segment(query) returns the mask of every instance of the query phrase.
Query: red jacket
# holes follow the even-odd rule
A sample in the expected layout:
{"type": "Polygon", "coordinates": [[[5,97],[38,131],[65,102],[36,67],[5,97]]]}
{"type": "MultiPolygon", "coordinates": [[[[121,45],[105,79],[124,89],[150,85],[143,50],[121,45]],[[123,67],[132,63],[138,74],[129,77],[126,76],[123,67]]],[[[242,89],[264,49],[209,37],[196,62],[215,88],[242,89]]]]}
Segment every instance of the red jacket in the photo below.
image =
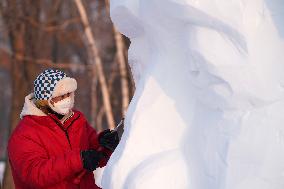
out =
{"type": "Polygon", "coordinates": [[[24,116],[11,136],[8,145],[8,154],[12,170],[12,172],[16,189],[42,189],[76,189],[96,189],[100,188],[95,183],[93,172],[88,172],[84,170],[80,157],[80,150],[93,149],[106,152],[109,156],[100,162],[100,167],[105,165],[111,153],[99,145],[98,140],[98,136],[95,130],[91,127],[90,127],[83,114],[74,110],[74,115],[67,120],[62,125],[55,115],[42,116],[30,115],[24,116]]]}

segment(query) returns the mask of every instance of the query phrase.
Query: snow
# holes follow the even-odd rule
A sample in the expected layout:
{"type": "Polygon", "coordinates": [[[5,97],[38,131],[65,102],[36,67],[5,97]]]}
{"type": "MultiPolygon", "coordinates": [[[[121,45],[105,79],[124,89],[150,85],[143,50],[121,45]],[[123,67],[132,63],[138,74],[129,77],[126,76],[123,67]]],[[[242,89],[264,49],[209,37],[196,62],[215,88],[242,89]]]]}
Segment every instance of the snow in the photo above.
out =
{"type": "Polygon", "coordinates": [[[0,187],[3,180],[4,173],[5,167],[5,162],[4,161],[0,161],[0,187]]]}
{"type": "Polygon", "coordinates": [[[102,187],[101,184],[102,176],[104,171],[104,167],[102,168],[98,168],[92,173],[94,173],[95,181],[97,186],[102,187]]]}
{"type": "Polygon", "coordinates": [[[129,61],[136,86],[136,91],[127,112],[125,123],[125,130],[120,143],[111,158],[103,173],[102,184],[103,189],[146,189],[157,188],[170,189],[174,188],[183,189],[284,189],[284,63],[284,22],[284,1],[280,0],[214,0],[111,0],[110,5],[111,18],[119,31],[130,38],[129,61]]]}

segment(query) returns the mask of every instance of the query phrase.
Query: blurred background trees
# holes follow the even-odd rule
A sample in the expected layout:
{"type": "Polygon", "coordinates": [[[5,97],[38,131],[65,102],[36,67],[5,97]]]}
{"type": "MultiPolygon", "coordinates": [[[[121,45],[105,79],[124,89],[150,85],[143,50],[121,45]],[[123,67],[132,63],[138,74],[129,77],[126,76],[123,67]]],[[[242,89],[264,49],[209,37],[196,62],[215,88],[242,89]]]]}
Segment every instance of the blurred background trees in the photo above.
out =
{"type": "MultiPolygon", "coordinates": [[[[23,106],[24,101],[24,97],[33,91],[33,82],[36,76],[42,71],[47,68],[55,68],[63,70],[69,75],[77,79],[78,85],[75,107],[84,113],[92,125],[99,131],[106,128],[113,128],[120,120],[124,114],[135,89],[127,62],[127,49],[129,45],[128,39],[121,35],[114,27],[109,16],[109,12],[108,1],[98,0],[23,0],[0,0],[0,112],[0,160],[7,161],[6,150],[7,141],[9,136],[19,121],[19,115],[23,106]]],[[[7,165],[3,182],[4,188],[9,189],[14,188],[9,167],[7,165]]]]}

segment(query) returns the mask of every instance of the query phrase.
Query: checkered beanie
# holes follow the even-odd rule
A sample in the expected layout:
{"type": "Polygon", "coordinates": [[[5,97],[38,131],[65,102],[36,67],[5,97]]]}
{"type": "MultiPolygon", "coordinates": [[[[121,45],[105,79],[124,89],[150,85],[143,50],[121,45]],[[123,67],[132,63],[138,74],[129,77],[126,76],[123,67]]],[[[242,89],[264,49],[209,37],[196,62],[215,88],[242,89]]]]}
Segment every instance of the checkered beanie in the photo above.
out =
{"type": "Polygon", "coordinates": [[[48,69],[46,70],[40,74],[38,76],[34,82],[34,95],[36,100],[49,100],[52,95],[53,92],[57,83],[57,82],[66,77],[67,77],[65,73],[59,70],[48,69]]]}

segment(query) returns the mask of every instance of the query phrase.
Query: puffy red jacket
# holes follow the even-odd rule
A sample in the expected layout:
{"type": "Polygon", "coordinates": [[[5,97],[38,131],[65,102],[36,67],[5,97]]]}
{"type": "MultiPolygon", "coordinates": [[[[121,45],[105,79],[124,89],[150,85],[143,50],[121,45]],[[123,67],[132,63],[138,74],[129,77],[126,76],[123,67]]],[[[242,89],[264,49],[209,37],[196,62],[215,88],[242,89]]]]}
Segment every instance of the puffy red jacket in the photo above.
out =
{"type": "Polygon", "coordinates": [[[67,120],[63,124],[53,115],[44,116],[30,115],[24,116],[11,136],[8,145],[8,154],[12,170],[12,172],[16,189],[30,189],[34,188],[39,189],[43,188],[48,189],[71,189],[75,188],[88,189],[97,189],[100,187],[96,186],[93,173],[84,171],[80,156],[80,150],[93,149],[106,152],[108,156],[100,162],[100,167],[105,165],[111,153],[111,152],[100,146],[98,142],[98,136],[95,130],[91,127],[90,127],[83,114],[74,110],[74,115],[67,120]]]}

